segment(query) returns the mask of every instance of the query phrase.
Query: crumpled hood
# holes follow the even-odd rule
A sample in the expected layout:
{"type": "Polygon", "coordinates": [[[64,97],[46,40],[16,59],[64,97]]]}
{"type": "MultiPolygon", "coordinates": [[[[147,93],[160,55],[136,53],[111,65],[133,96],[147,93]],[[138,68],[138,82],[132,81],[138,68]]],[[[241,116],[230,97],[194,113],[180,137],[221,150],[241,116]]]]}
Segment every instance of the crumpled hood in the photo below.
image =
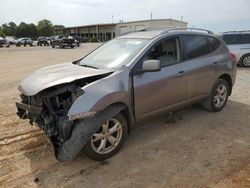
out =
{"type": "Polygon", "coordinates": [[[64,64],[60,64],[47,67],[38,70],[34,72],[26,78],[22,80],[18,87],[21,92],[25,95],[27,96],[31,96],[36,94],[41,91],[50,87],[65,83],[69,83],[76,80],[104,74],[113,72],[111,71],[113,70],[105,70],[89,68],[80,66],[76,64],[68,63],[62,63],[64,64]]]}

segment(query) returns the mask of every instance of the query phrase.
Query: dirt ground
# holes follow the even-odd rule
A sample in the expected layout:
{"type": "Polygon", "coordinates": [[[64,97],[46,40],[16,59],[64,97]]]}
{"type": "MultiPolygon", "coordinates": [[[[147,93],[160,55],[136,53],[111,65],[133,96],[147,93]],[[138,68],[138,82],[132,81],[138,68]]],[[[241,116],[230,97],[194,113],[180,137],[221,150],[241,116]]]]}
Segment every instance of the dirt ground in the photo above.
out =
{"type": "Polygon", "coordinates": [[[16,115],[15,102],[20,97],[17,88],[18,82],[34,70],[44,66],[76,60],[95,48],[99,44],[83,44],[80,48],[70,49],[53,49],[49,47],[4,48],[0,49],[0,187],[119,187],[185,187],[208,187],[219,188],[250,187],[250,69],[239,68],[236,84],[232,95],[225,109],[218,113],[210,113],[197,106],[188,108],[176,113],[176,121],[169,124],[167,116],[163,118],[149,121],[143,125],[133,130],[121,151],[115,156],[103,162],[90,161],[84,154],[80,154],[73,162],[61,163],[55,160],[51,146],[43,133],[36,128],[29,125],[27,121],[20,121],[16,115]]]}

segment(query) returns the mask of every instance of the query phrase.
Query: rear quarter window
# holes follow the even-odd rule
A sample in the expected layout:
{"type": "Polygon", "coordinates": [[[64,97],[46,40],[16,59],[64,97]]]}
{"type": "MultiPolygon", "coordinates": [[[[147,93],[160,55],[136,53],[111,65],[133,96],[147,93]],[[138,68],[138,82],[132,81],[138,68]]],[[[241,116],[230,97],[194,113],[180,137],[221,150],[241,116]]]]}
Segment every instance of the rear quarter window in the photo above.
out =
{"type": "Polygon", "coordinates": [[[241,35],[239,34],[233,34],[231,35],[223,35],[223,38],[226,44],[230,45],[235,44],[241,44],[242,43],[241,39],[241,35]]]}
{"type": "Polygon", "coordinates": [[[210,45],[211,51],[215,51],[220,45],[221,44],[219,40],[214,37],[209,36],[207,37],[210,45]]]}
{"type": "Polygon", "coordinates": [[[185,53],[185,60],[190,59],[202,56],[210,53],[210,51],[208,43],[205,37],[204,36],[196,35],[183,35],[182,37],[183,45],[185,53]]]}

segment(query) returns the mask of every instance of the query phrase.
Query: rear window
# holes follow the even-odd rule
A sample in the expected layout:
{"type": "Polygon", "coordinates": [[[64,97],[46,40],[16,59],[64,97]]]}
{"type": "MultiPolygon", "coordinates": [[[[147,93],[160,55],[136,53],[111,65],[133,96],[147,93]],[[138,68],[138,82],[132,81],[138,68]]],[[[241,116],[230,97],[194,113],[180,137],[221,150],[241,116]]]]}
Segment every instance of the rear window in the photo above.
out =
{"type": "Polygon", "coordinates": [[[236,34],[232,35],[224,35],[223,38],[225,42],[225,43],[230,45],[231,44],[241,44],[242,43],[241,39],[241,35],[239,34],[236,34]]]}
{"type": "Polygon", "coordinates": [[[250,44],[250,34],[242,34],[241,37],[243,45],[244,44],[250,44]]]}
{"type": "Polygon", "coordinates": [[[209,53],[210,53],[210,51],[209,46],[205,37],[197,35],[182,35],[183,43],[185,51],[185,59],[190,59],[205,55],[209,53]]]}
{"type": "Polygon", "coordinates": [[[220,41],[214,37],[211,37],[209,36],[207,37],[212,50],[213,51],[215,51],[220,45],[220,41]]]}

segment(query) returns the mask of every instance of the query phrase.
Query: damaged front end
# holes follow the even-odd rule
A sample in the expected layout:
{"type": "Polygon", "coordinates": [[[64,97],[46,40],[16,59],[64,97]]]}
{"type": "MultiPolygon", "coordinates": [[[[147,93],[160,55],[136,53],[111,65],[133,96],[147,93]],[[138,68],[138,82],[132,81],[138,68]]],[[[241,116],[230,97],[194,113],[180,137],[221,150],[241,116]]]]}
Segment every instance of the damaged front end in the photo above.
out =
{"type": "Polygon", "coordinates": [[[130,97],[128,93],[129,89],[129,79],[128,75],[130,70],[124,66],[123,69],[115,71],[111,70],[106,70],[80,66],[76,64],[66,63],[43,68],[34,72],[26,78],[22,80],[18,88],[21,92],[21,101],[16,104],[18,116],[22,119],[29,119],[30,123],[36,125],[45,132],[52,143],[54,148],[56,158],[61,161],[71,161],[83,148],[91,138],[92,135],[97,132],[101,125],[112,117],[130,105],[130,97]]]}
{"type": "MultiPolygon", "coordinates": [[[[33,96],[26,96],[23,94],[21,94],[21,102],[16,102],[17,111],[17,115],[22,119],[29,119],[30,124],[33,125],[34,124],[44,131],[51,141],[53,145],[55,153],[56,158],[63,161],[72,160],[79,151],[79,149],[62,154],[63,144],[71,138],[72,131],[77,124],[83,120],[76,120],[94,116],[96,114],[90,113],[84,116],[73,118],[70,119],[67,115],[69,110],[72,105],[80,96],[84,94],[84,90],[82,88],[90,83],[100,79],[108,75],[101,75],[77,81],[67,84],[63,84],[46,89],[40,92],[33,96]]],[[[93,134],[92,132],[87,134],[93,134]]]]}
{"type": "Polygon", "coordinates": [[[81,88],[74,85],[68,85],[64,86],[56,86],[51,89],[43,91],[34,96],[26,96],[21,93],[21,103],[16,103],[17,109],[18,110],[17,115],[22,119],[29,119],[30,124],[35,124],[47,134],[49,138],[51,138],[54,144],[58,145],[68,139],[73,125],[73,121],[70,121],[68,117],[67,118],[67,113],[73,103],[79,96],[83,94],[83,90],[81,88]]]}

